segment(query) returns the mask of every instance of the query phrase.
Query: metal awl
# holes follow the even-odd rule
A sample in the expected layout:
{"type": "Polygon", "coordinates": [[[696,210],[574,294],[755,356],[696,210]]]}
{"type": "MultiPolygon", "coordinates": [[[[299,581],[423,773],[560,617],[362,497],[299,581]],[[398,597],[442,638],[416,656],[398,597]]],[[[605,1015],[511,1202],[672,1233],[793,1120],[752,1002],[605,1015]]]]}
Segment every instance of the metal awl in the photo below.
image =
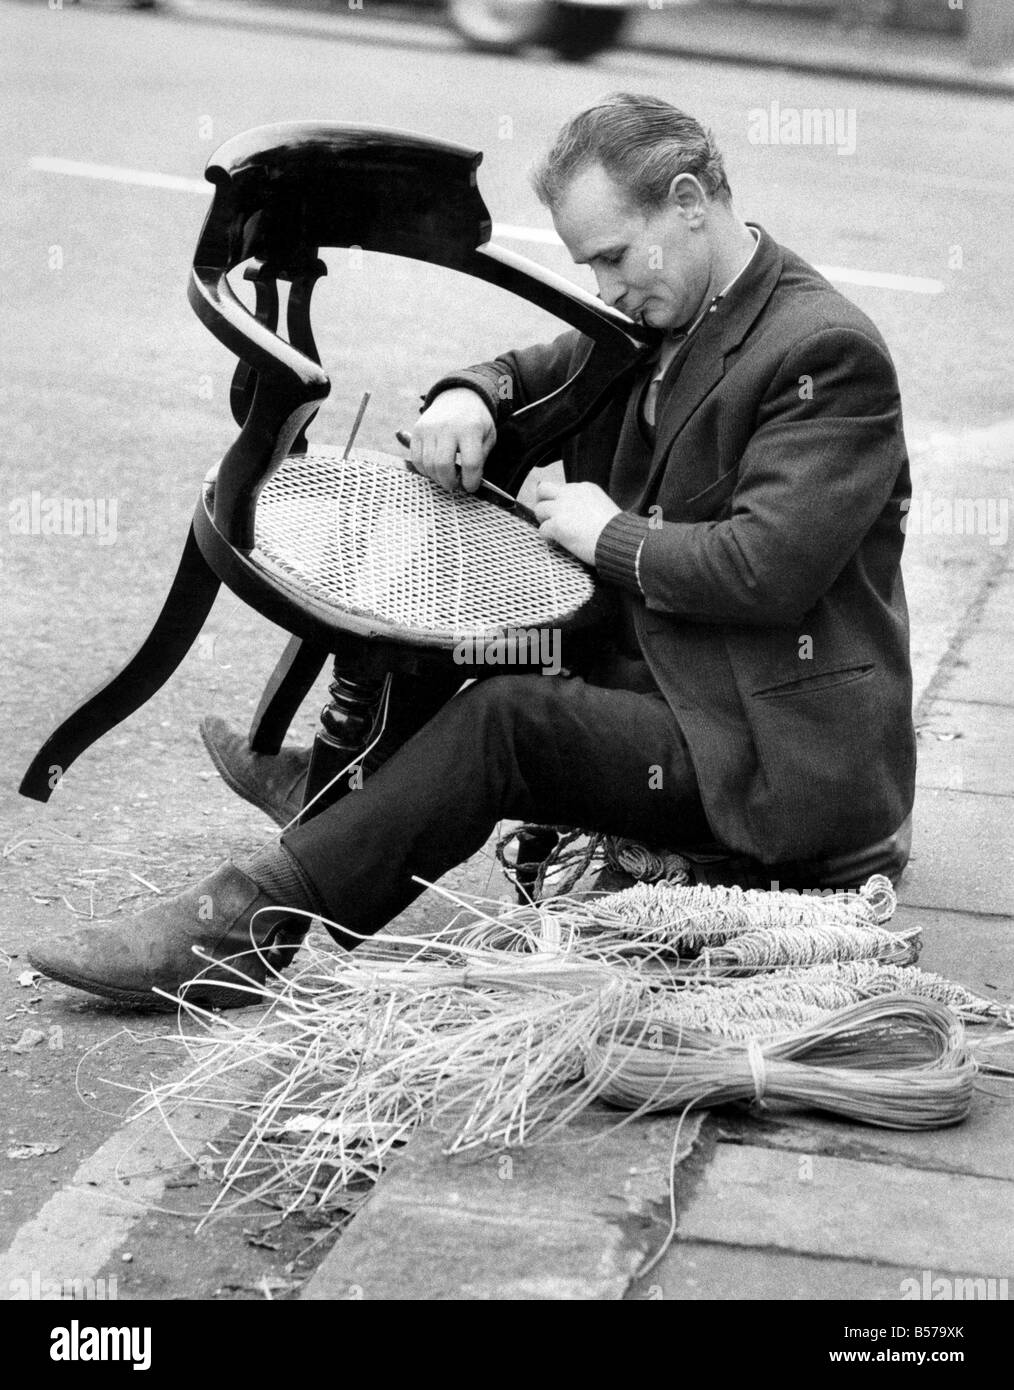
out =
{"type": "Polygon", "coordinates": [[[367,389],[364,393],[351,430],[349,437],[342,456],[343,461],[347,460],[360,427],[363,417],[371,396],[371,392],[367,389]]]}

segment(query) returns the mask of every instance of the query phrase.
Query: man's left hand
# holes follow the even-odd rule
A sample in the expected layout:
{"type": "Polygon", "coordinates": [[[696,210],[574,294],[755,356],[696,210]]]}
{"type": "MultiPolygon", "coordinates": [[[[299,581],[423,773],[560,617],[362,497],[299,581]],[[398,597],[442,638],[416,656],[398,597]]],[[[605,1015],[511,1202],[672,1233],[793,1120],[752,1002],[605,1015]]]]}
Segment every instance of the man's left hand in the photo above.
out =
{"type": "Polygon", "coordinates": [[[543,479],[538,482],[534,511],[543,535],[559,544],[589,566],[594,565],[597,541],[607,522],[621,510],[599,486],[589,482],[563,483],[549,479],[543,479]]]}

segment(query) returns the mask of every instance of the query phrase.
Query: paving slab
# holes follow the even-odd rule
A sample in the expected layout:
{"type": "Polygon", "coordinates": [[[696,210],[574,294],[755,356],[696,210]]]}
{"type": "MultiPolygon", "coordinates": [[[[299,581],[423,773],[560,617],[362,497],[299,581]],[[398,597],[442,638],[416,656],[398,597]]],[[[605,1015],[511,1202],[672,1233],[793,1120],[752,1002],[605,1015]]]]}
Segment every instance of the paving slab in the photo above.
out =
{"type": "Polygon", "coordinates": [[[916,793],[912,856],[899,888],[899,898],[904,904],[1007,916],[1014,915],[1014,797],[920,787],[916,793]]]}
{"type": "Polygon", "coordinates": [[[1014,771],[1014,705],[978,703],[939,699],[927,704],[919,723],[917,781],[920,786],[997,795],[1009,795],[1014,771]]]}
{"type": "Polygon", "coordinates": [[[689,1241],[771,1249],[956,1273],[970,1271],[980,1276],[1006,1277],[1014,1273],[1014,1184],[991,1178],[969,1177],[827,1157],[785,1153],[753,1146],[720,1143],[679,1220],[679,1244],[689,1241]]]}
{"type": "Polygon", "coordinates": [[[940,974],[1001,1003],[1008,1004],[1014,999],[1014,917],[977,914],[918,907],[902,904],[890,923],[891,929],[902,930],[918,925],[922,931],[922,951],[918,964],[924,969],[940,974]]]}
{"type": "Polygon", "coordinates": [[[770,1117],[724,1110],[716,1119],[716,1135],[721,1141],[805,1155],[834,1157],[870,1164],[903,1164],[906,1168],[1003,1180],[1014,1183],[1014,1147],[1011,1130],[1011,1100],[1005,1083],[983,1078],[973,1101],[971,1113],[963,1124],[931,1132],[893,1131],[816,1114],[790,1113],[770,1117]]]}
{"type": "Polygon", "coordinates": [[[951,669],[937,686],[934,693],[939,696],[954,700],[1014,705],[1014,646],[994,629],[974,630],[963,643],[951,669]]]}
{"type": "MultiPolygon", "coordinates": [[[[375,1193],[306,1286],[301,1297],[312,1300],[619,1300],[649,1252],[659,1247],[668,1226],[669,1177],[677,1119],[638,1120],[617,1130],[617,1114],[601,1110],[587,1113],[568,1127],[568,1138],[527,1150],[446,1158],[439,1135],[420,1133],[379,1182],[375,1193]]],[[[693,1152],[703,1117],[692,1117],[681,1128],[678,1163],[693,1152]]]]}
{"type": "MultiPolygon", "coordinates": [[[[924,1281],[922,1269],[844,1260],[819,1258],[765,1250],[739,1249],[687,1241],[674,1247],[645,1280],[636,1281],[625,1296],[628,1301],[655,1300],[671,1301],[750,1300],[791,1301],[843,1300],[848,1301],[889,1301],[922,1296],[924,1281]]],[[[997,1279],[984,1285],[976,1280],[975,1293],[998,1301],[1010,1299],[1014,1281],[997,1279]]],[[[975,1279],[976,1275],[966,1272],[965,1279],[975,1279]]]]}

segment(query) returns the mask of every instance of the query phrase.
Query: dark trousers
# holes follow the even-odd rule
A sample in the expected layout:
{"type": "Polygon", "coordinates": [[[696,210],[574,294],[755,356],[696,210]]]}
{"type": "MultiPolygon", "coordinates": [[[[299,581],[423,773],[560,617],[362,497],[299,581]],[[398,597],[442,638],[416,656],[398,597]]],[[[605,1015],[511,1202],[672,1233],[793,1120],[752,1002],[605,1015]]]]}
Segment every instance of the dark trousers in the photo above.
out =
{"type": "Polygon", "coordinates": [[[566,825],[630,837],[653,846],[693,843],[711,838],[685,740],[661,693],[607,688],[578,677],[515,674],[490,676],[457,694],[357,789],[307,823],[284,834],[283,842],[314,884],[330,919],[358,934],[370,934],[383,927],[423,891],[411,876],[433,881],[480,849],[501,818],[566,825]]]}

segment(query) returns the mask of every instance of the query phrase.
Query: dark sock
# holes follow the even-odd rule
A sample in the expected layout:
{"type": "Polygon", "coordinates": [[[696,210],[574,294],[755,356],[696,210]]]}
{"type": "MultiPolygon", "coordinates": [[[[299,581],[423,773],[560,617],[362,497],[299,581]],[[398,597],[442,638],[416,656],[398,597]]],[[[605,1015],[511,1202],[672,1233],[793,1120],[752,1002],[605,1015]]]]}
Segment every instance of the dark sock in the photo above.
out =
{"type": "Polygon", "coordinates": [[[315,889],[296,859],[281,843],[276,841],[262,847],[246,859],[238,862],[237,867],[256,883],[267,897],[271,898],[274,905],[299,909],[320,916],[326,915],[315,889]]]}

